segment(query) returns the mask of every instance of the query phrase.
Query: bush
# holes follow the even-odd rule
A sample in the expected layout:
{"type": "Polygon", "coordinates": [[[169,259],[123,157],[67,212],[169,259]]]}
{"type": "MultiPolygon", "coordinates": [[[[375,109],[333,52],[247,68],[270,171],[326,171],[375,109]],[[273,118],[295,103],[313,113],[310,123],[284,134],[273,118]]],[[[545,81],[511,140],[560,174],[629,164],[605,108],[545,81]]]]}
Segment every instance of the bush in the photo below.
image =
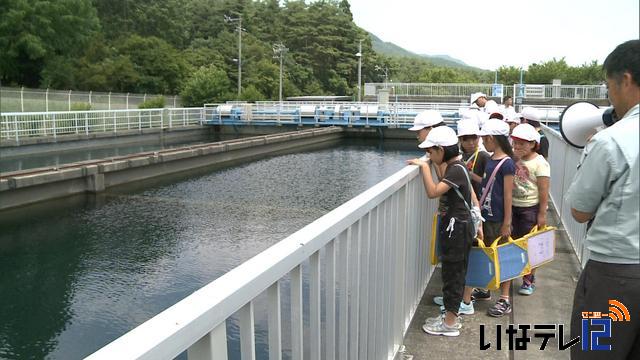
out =
{"type": "Polygon", "coordinates": [[[186,82],[180,95],[182,100],[183,106],[202,106],[206,103],[221,102],[230,97],[229,91],[230,83],[226,73],[212,65],[208,66],[197,69],[193,74],[186,82]]]}
{"type": "Polygon", "coordinates": [[[164,96],[160,96],[158,97],[152,98],[145,101],[138,105],[139,110],[140,109],[153,109],[164,108],[165,106],[165,100],[164,96]]]}
{"type": "Polygon", "coordinates": [[[89,103],[79,102],[77,103],[72,103],[71,106],[70,110],[73,111],[88,111],[92,109],[92,105],[89,103]]]}

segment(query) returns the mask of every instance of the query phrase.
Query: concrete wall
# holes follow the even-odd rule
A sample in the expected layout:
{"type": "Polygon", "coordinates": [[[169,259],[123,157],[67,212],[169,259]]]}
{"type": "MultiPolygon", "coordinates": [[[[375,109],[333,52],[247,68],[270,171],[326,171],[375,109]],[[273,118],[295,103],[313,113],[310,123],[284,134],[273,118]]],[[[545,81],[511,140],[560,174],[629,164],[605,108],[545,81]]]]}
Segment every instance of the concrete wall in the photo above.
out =
{"type": "Polygon", "coordinates": [[[47,136],[21,139],[19,144],[14,140],[3,139],[0,143],[0,156],[5,158],[84,150],[108,148],[134,144],[176,144],[190,142],[210,140],[214,132],[213,128],[196,125],[178,128],[127,130],[116,133],[107,132],[103,133],[77,134],[63,135],[55,137],[47,136]]]}
{"type": "MultiPolygon", "coordinates": [[[[0,210],[8,209],[52,199],[88,192],[97,193],[112,187],[199,168],[229,164],[243,160],[247,161],[301,148],[307,149],[318,144],[339,141],[346,133],[341,127],[327,127],[304,130],[218,142],[141,154],[137,154],[105,160],[89,161],[60,166],[58,169],[41,172],[33,172],[25,171],[5,174],[0,179],[0,210]]],[[[268,131],[267,127],[261,127],[264,131],[268,131]]]]}

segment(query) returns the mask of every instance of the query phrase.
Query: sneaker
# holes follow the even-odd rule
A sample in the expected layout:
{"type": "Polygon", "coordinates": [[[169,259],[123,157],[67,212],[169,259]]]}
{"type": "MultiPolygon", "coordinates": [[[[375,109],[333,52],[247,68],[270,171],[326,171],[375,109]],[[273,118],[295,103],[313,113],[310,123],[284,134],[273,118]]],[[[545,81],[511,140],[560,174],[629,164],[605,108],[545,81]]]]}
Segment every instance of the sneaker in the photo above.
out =
{"type": "Polygon", "coordinates": [[[501,317],[512,312],[512,307],[509,302],[503,299],[499,299],[494,306],[489,309],[488,310],[487,314],[493,317],[501,317]]]}
{"type": "Polygon", "coordinates": [[[433,299],[433,301],[436,305],[443,306],[443,296],[435,296],[433,299]]]}
{"type": "Polygon", "coordinates": [[[454,337],[459,336],[460,332],[459,329],[455,329],[455,325],[450,327],[445,324],[442,319],[435,323],[424,324],[421,329],[427,333],[433,335],[441,335],[445,336],[454,337]]]}
{"type": "MultiPolygon", "coordinates": [[[[463,302],[465,301],[462,301],[459,306],[458,315],[471,315],[475,313],[473,302],[472,302],[468,305],[463,302]]],[[[447,311],[446,310],[443,304],[440,308],[441,312],[447,311]]]]}
{"type": "Polygon", "coordinates": [[[477,301],[487,301],[491,299],[491,295],[490,291],[481,289],[479,288],[475,288],[472,293],[472,300],[477,301]]]}
{"type": "Polygon", "coordinates": [[[522,295],[532,295],[535,289],[535,276],[531,274],[526,274],[528,275],[523,276],[523,282],[518,292],[522,295]]]}
{"type": "MultiPolygon", "coordinates": [[[[425,319],[424,325],[427,325],[436,323],[441,322],[443,321],[445,316],[444,313],[438,316],[425,319]]],[[[454,322],[453,328],[458,329],[458,330],[462,328],[462,324],[460,320],[460,318],[457,318],[455,324],[454,322]]]]}

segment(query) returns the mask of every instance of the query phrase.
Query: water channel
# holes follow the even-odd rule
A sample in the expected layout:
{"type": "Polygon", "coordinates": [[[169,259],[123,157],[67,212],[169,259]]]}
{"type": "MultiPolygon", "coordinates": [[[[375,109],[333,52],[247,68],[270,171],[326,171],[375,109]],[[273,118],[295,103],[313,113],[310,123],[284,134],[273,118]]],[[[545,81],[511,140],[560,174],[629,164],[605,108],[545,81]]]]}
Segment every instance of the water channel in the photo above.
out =
{"type": "MultiPolygon", "coordinates": [[[[98,196],[78,196],[0,214],[0,358],[13,359],[40,358],[73,359],[85,357],[265,249],[355,196],[405,166],[404,160],[419,155],[414,140],[391,143],[346,139],[336,146],[272,157],[215,171],[197,172],[112,190],[98,196]]],[[[258,359],[267,357],[265,324],[256,319],[256,346],[258,359]]],[[[240,359],[237,328],[228,322],[230,359],[240,359]]]]}

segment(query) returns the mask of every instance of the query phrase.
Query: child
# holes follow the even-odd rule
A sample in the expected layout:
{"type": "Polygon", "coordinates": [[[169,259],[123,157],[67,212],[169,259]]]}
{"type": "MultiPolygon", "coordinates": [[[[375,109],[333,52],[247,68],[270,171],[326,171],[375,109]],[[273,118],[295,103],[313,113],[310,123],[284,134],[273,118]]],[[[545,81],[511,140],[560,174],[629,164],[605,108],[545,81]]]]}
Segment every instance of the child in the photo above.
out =
{"type": "MultiPolygon", "coordinates": [[[[540,142],[540,136],[534,127],[528,124],[521,124],[514,129],[511,136],[513,140],[514,152],[518,160],[516,164],[516,170],[513,193],[513,238],[519,238],[527,234],[536,224],[540,229],[546,225],[546,215],[550,177],[550,166],[543,156],[537,153],[540,142]]],[[[529,274],[524,276],[522,285],[518,292],[522,295],[531,295],[535,289],[535,269],[529,274]]]]}
{"type": "Polygon", "coordinates": [[[407,130],[416,131],[416,135],[419,144],[424,142],[430,130],[433,128],[445,125],[444,121],[441,115],[438,111],[434,110],[426,110],[417,114],[414,120],[413,126],[407,130]]]}
{"type": "Polygon", "coordinates": [[[455,132],[449,127],[443,126],[432,129],[423,143],[418,146],[426,149],[430,156],[428,161],[417,159],[409,160],[408,163],[420,166],[426,191],[429,198],[441,197],[441,201],[444,205],[440,230],[442,253],[442,264],[443,300],[446,311],[444,315],[432,319],[428,319],[423,326],[424,331],[431,335],[459,336],[461,326],[458,320],[459,309],[462,298],[469,253],[474,235],[470,214],[467,208],[471,206],[474,197],[465,166],[460,160],[459,156],[458,139],[455,132]],[[446,164],[445,171],[441,182],[435,183],[431,174],[431,167],[446,164]]]}
{"type": "Polygon", "coordinates": [[[458,136],[460,147],[462,151],[462,159],[466,164],[468,170],[471,177],[473,187],[476,195],[479,196],[481,188],[482,177],[484,175],[486,164],[490,157],[488,153],[479,148],[480,139],[479,134],[480,131],[476,121],[464,119],[457,122],[457,126],[458,136]]]}
{"type": "MultiPolygon", "coordinates": [[[[496,119],[486,121],[480,132],[487,151],[494,152],[491,158],[487,163],[482,183],[482,194],[480,202],[482,215],[485,220],[483,224],[485,242],[490,242],[500,237],[505,241],[510,235],[511,231],[513,182],[515,171],[515,166],[512,149],[508,139],[509,133],[509,127],[506,122],[496,119]]],[[[489,315],[500,316],[511,312],[511,306],[509,300],[509,283],[501,287],[501,296],[493,307],[489,309],[489,315]]],[[[472,295],[477,300],[490,300],[490,293],[477,288],[472,295]]]]}

